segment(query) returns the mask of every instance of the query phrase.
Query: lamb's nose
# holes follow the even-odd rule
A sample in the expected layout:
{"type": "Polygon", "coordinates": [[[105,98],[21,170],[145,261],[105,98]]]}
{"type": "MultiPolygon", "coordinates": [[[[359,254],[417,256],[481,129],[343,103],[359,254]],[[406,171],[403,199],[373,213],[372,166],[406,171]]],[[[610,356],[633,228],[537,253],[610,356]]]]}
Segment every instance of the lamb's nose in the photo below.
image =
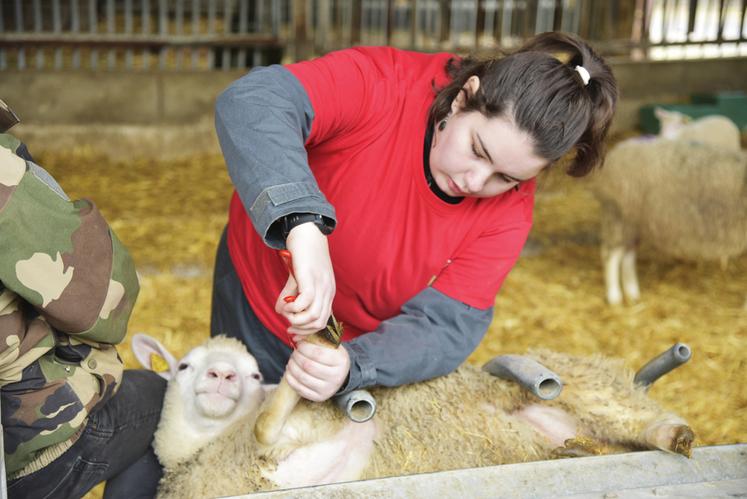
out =
{"type": "Polygon", "coordinates": [[[222,380],[233,381],[236,379],[237,375],[236,371],[231,369],[223,369],[211,368],[207,370],[207,375],[209,378],[213,378],[222,380]]]}

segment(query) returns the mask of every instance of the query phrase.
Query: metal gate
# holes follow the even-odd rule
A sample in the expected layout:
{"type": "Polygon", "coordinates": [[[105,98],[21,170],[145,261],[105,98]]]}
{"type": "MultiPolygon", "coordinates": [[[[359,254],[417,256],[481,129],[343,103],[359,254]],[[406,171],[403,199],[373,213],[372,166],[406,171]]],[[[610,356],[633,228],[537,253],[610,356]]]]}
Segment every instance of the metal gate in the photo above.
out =
{"type": "Polygon", "coordinates": [[[212,70],[250,67],[254,65],[297,60],[355,44],[390,45],[418,50],[483,51],[514,47],[533,34],[553,30],[574,32],[589,40],[605,55],[640,59],[747,55],[747,0],[230,0],[0,0],[0,69],[212,70]]]}

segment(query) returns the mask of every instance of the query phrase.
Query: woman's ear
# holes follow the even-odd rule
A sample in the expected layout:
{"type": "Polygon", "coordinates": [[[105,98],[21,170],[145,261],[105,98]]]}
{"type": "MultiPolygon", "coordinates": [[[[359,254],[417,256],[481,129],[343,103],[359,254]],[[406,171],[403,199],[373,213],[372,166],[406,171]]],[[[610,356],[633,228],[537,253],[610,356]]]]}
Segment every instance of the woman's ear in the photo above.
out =
{"type": "Polygon", "coordinates": [[[469,77],[462,88],[452,102],[451,109],[452,114],[455,114],[464,108],[468,99],[474,95],[480,87],[480,80],[478,76],[474,75],[469,77]]]}

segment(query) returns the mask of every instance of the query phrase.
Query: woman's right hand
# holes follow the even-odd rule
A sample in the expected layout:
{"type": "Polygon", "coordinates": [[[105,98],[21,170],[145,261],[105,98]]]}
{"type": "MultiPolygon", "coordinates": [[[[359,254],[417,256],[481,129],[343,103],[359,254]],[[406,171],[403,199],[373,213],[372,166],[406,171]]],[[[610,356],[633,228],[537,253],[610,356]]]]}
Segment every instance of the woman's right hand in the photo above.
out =
{"type": "Polygon", "coordinates": [[[308,335],[325,328],[332,309],[332,303],[336,289],[335,279],[329,252],[327,238],[311,221],[292,228],[286,240],[286,247],[291,253],[294,276],[290,276],[276,302],[275,310],[290,322],[289,334],[308,335]],[[288,303],[283,299],[296,294],[296,299],[288,303]]]}

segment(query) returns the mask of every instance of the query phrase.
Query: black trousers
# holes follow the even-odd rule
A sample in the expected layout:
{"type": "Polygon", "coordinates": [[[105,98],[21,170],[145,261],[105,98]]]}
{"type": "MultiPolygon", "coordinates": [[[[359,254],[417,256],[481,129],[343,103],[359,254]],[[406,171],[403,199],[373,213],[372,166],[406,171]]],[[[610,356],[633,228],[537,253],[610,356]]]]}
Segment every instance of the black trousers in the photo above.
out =
{"type": "Polygon", "coordinates": [[[142,370],[126,370],[118,392],[100,409],[90,415],[86,426],[78,440],[59,457],[40,470],[8,483],[8,497],[22,499],[42,498],[46,499],[79,498],[100,482],[107,480],[104,498],[142,499],[155,497],[157,486],[162,474],[162,469],[151,447],[151,441],[159,420],[166,385],[166,381],[153,372],[142,370]]]}
{"type": "Polygon", "coordinates": [[[239,279],[230,258],[226,240],[228,230],[224,229],[216,252],[211,309],[211,336],[224,335],[241,340],[256,359],[266,383],[279,383],[292,350],[267,329],[255,315],[244,293],[239,279]]]}

